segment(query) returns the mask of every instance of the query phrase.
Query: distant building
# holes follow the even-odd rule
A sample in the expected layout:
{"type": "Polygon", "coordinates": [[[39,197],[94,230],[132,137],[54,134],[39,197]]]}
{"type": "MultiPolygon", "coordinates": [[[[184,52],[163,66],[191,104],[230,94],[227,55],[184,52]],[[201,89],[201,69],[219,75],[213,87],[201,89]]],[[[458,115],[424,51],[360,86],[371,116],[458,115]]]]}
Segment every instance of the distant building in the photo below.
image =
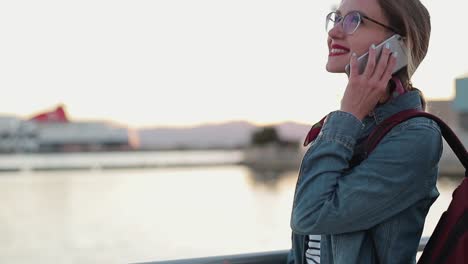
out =
{"type": "Polygon", "coordinates": [[[114,127],[103,123],[95,122],[71,122],[69,123],[38,123],[38,136],[37,138],[40,152],[54,152],[95,151],[129,150],[130,147],[127,129],[114,127]]]}
{"type": "Polygon", "coordinates": [[[84,151],[101,151],[124,150],[132,149],[130,142],[128,129],[114,126],[101,122],[71,122],[68,118],[62,105],[53,110],[39,114],[28,120],[24,120],[14,117],[5,116],[0,118],[0,152],[4,153],[19,152],[61,152],[84,151]]]}
{"type": "Polygon", "coordinates": [[[456,79],[456,95],[455,99],[453,103],[453,107],[456,112],[458,112],[459,121],[459,125],[464,131],[468,132],[468,77],[463,77],[465,78],[460,78],[456,79]]]}
{"type": "Polygon", "coordinates": [[[455,98],[452,100],[432,100],[428,102],[427,108],[428,112],[432,113],[439,117],[447,123],[453,129],[464,133],[468,132],[468,76],[463,78],[457,78],[455,81],[455,98]]]}
{"type": "Polygon", "coordinates": [[[37,129],[36,125],[34,123],[22,120],[18,118],[9,116],[2,116],[0,119],[0,153],[25,152],[34,152],[39,149],[37,137],[38,136],[37,129]]]}
{"type": "MultiPolygon", "coordinates": [[[[450,126],[465,147],[468,147],[468,77],[456,79],[455,84],[456,94],[454,100],[445,100],[429,101],[427,107],[427,111],[437,116],[450,126]]],[[[458,159],[448,145],[444,139],[443,144],[443,152],[440,163],[440,173],[444,175],[452,174],[463,175],[465,170],[458,159]]]]}
{"type": "Polygon", "coordinates": [[[452,128],[457,129],[459,126],[459,113],[455,112],[453,108],[453,101],[451,100],[431,100],[427,102],[427,111],[439,117],[440,118],[452,128]]]}

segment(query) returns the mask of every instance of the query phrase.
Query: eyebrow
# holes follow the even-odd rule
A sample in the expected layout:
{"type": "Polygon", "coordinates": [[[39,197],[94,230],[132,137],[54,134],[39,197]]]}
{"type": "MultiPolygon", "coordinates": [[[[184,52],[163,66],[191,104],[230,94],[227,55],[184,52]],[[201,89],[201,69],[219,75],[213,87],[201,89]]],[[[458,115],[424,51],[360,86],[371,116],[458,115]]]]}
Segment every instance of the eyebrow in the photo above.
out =
{"type": "Polygon", "coordinates": [[[351,10],[347,13],[344,15],[342,15],[342,12],[338,9],[334,9],[336,10],[331,10],[333,11],[340,15],[344,16],[343,17],[348,14],[352,12],[358,12],[362,15],[369,17],[366,13],[359,10],[351,10]]]}

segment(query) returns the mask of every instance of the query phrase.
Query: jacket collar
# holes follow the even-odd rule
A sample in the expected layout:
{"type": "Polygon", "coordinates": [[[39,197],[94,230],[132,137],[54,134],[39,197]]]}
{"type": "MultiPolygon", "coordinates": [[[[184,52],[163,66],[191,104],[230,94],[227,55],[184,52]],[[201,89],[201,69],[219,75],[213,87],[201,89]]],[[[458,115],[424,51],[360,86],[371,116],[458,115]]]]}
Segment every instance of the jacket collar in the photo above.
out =
{"type": "Polygon", "coordinates": [[[414,91],[409,91],[396,97],[391,99],[385,103],[377,106],[371,114],[367,116],[374,119],[377,125],[379,124],[387,118],[401,111],[411,109],[415,109],[422,110],[421,96],[419,90],[412,90],[414,91]]]}

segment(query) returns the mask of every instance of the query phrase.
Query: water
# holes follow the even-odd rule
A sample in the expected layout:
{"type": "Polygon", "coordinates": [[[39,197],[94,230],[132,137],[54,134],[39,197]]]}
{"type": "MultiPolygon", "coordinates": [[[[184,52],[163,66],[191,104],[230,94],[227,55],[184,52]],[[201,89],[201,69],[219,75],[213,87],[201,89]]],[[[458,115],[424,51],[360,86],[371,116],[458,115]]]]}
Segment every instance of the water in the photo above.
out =
{"type": "Polygon", "coordinates": [[[181,151],[125,152],[109,152],[87,153],[60,153],[34,154],[0,155],[0,170],[4,171],[13,170],[43,170],[66,169],[89,169],[112,168],[143,168],[152,167],[187,166],[235,164],[243,160],[243,153],[240,151],[200,151],[181,151]]]}
{"type": "MultiPolygon", "coordinates": [[[[10,172],[0,173],[0,263],[123,263],[253,252],[286,249],[290,247],[290,233],[289,222],[297,171],[289,171],[273,173],[253,171],[244,166],[228,165],[222,166],[173,167],[169,168],[70,171],[10,172]]],[[[430,234],[443,210],[447,207],[458,181],[443,177],[438,183],[441,194],[429,213],[424,235],[430,234]]]]}

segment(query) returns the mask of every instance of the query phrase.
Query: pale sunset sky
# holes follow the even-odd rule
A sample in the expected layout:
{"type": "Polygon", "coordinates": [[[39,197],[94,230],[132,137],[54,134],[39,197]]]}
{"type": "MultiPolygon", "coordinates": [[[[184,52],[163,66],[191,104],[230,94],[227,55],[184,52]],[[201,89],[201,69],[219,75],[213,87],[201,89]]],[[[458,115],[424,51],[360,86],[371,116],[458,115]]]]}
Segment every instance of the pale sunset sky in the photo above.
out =
{"type": "MultiPolygon", "coordinates": [[[[260,124],[290,121],[313,123],[329,112],[337,109],[346,84],[346,75],[329,74],[324,69],[328,54],[324,27],[325,15],[340,1],[264,0],[219,0],[87,1],[1,1],[0,6],[0,85],[2,93],[0,97],[0,114],[27,118],[40,111],[53,109],[57,104],[64,104],[72,120],[107,120],[132,127],[173,126],[188,126],[204,123],[244,120],[260,124]]],[[[428,55],[413,78],[414,85],[422,90],[428,99],[452,99],[454,95],[454,79],[468,74],[468,35],[466,18],[468,10],[468,0],[423,0],[432,17],[432,34],[428,55]]]]}

